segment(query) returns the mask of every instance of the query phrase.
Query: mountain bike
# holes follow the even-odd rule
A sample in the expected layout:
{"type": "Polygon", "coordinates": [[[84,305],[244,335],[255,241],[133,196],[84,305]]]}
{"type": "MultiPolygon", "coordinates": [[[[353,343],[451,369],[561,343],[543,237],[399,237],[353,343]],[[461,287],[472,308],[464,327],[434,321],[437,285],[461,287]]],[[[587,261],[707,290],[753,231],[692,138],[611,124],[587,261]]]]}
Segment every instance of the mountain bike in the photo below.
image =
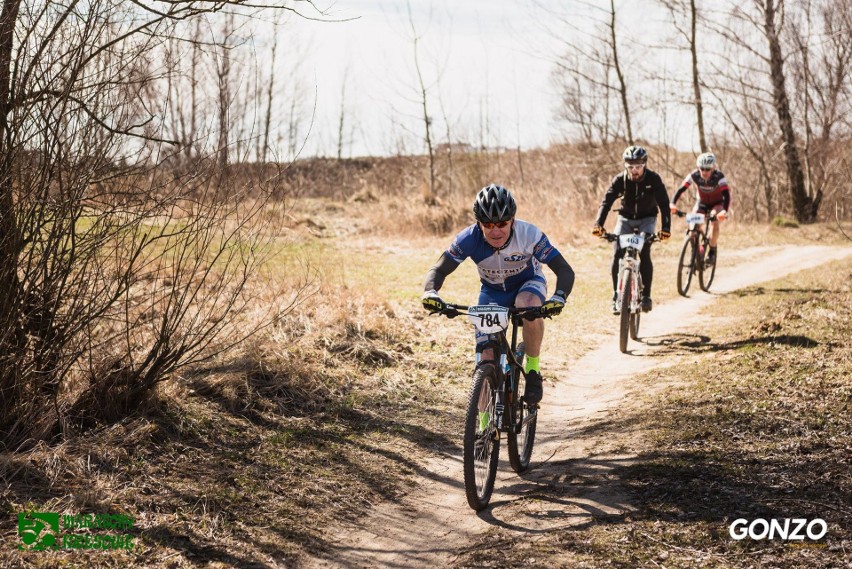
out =
{"type": "Polygon", "coordinates": [[[644,246],[659,240],[654,233],[639,232],[636,228],[633,233],[619,235],[610,233],[604,233],[603,238],[610,242],[619,241],[619,246],[624,252],[619,262],[615,307],[619,312],[620,316],[619,329],[619,348],[622,353],[627,351],[628,336],[637,341],[641,315],[641,302],[643,290],[643,285],[640,270],[640,254],[644,246]]]}
{"type": "Polygon", "coordinates": [[[678,262],[677,287],[680,295],[686,296],[694,274],[697,270],[699,279],[699,286],[704,292],[708,291],[714,279],[716,267],[716,259],[711,263],[706,262],[710,249],[710,236],[712,232],[712,224],[716,222],[716,211],[712,212],[709,217],[700,212],[688,213],[677,210],[676,215],[680,217],[686,217],[687,226],[686,235],[678,262]]]}
{"type": "Polygon", "coordinates": [[[449,304],[439,313],[451,318],[466,314],[477,331],[489,335],[484,349],[492,348],[495,359],[479,360],[473,375],[466,409],[463,450],[463,466],[466,497],[470,507],[478,512],[487,506],[493,492],[499,454],[500,434],[505,432],[510,464],[515,472],[520,473],[528,468],[534,444],[537,420],[538,404],[528,404],[520,394],[524,393],[526,374],[523,369],[524,343],[517,344],[517,331],[525,318],[530,320],[551,316],[539,307],[509,308],[494,304],[469,306],[449,304]],[[506,331],[511,323],[511,341],[507,340],[506,331]]]}

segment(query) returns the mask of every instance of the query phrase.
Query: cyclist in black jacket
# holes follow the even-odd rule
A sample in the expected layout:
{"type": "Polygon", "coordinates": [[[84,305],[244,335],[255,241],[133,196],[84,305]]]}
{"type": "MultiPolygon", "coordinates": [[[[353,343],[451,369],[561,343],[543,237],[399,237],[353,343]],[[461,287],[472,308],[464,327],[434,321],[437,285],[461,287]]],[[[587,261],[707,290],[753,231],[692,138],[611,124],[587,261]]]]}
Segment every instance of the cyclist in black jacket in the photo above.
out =
{"type": "MultiPolygon", "coordinates": [[[[629,146],[623,153],[625,171],[614,177],[601,203],[592,233],[596,236],[603,236],[605,232],[603,226],[610,209],[617,198],[621,197],[622,201],[614,232],[619,235],[633,232],[635,228],[652,235],[655,231],[657,213],[661,216],[662,229],[659,234],[659,238],[664,241],[670,237],[671,219],[667,190],[660,176],[655,172],[647,168],[648,153],[642,146],[629,146]]],[[[653,274],[653,265],[651,259],[651,244],[647,242],[640,255],[640,270],[644,286],[642,303],[642,310],[646,312],[652,309],[651,291],[653,274]]],[[[615,303],[619,261],[623,254],[616,240],[612,265],[613,299],[613,313],[618,314],[615,303]]]]}

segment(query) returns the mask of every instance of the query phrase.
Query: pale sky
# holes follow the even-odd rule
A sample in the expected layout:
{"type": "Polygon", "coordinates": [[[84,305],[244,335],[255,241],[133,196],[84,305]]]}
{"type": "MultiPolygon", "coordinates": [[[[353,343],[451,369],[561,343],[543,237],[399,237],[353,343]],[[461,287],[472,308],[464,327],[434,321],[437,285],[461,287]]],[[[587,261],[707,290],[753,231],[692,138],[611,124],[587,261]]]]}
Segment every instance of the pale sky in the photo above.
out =
{"type": "MultiPolygon", "coordinates": [[[[546,30],[550,18],[532,6],[534,0],[409,0],[420,41],[419,48],[420,66],[429,90],[429,112],[433,119],[433,136],[437,144],[446,140],[446,114],[451,125],[451,138],[477,144],[530,147],[545,146],[559,139],[559,126],[553,117],[558,98],[550,77],[559,43],[546,30]]],[[[303,155],[335,155],[343,76],[347,77],[345,101],[348,137],[343,156],[381,155],[393,153],[401,144],[407,153],[424,152],[422,115],[414,70],[414,48],[405,0],[337,0],[327,11],[331,18],[345,21],[331,23],[291,20],[298,30],[299,41],[308,46],[303,73],[312,100],[315,81],[317,101],[316,118],[303,155]]],[[[659,26],[667,14],[655,10],[655,19],[647,15],[652,2],[639,3],[621,0],[616,3],[622,25],[648,31],[659,26]]],[[[538,0],[579,14],[600,13],[600,7],[608,7],[608,0],[538,0]]],[[[629,46],[624,46],[623,56],[628,65],[641,55],[629,46]]]]}

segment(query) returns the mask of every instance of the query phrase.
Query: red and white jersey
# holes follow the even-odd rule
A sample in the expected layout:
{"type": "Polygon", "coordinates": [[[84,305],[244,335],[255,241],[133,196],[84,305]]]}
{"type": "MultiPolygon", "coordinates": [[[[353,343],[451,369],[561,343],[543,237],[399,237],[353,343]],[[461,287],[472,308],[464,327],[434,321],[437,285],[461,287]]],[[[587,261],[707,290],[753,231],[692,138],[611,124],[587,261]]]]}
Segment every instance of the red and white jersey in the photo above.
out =
{"type": "Polygon", "coordinates": [[[696,188],[697,202],[708,206],[712,206],[723,202],[723,192],[726,190],[730,191],[727,181],[723,172],[717,169],[713,171],[709,179],[705,180],[701,177],[700,171],[696,169],[685,178],[682,184],[682,188],[688,188],[693,186],[696,188]]]}

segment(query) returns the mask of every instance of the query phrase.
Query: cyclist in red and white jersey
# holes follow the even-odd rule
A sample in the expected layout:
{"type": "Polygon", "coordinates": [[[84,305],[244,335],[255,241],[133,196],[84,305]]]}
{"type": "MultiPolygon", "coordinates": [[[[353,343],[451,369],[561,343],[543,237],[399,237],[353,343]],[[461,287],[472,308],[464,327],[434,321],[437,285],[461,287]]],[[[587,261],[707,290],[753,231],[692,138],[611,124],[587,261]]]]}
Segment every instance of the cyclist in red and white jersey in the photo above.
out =
{"type": "MultiPolygon", "coordinates": [[[[730,188],[723,172],[717,168],[717,159],[713,153],[703,153],[697,159],[696,163],[697,169],[686,176],[681,186],[674,195],[670,207],[672,214],[677,211],[676,203],[680,197],[690,186],[694,185],[696,189],[696,201],[693,211],[708,214],[715,211],[717,222],[725,221],[731,206],[731,193],[730,188]]],[[[711,263],[715,262],[720,223],[714,223],[710,238],[710,249],[707,262],[711,263]]]]}

